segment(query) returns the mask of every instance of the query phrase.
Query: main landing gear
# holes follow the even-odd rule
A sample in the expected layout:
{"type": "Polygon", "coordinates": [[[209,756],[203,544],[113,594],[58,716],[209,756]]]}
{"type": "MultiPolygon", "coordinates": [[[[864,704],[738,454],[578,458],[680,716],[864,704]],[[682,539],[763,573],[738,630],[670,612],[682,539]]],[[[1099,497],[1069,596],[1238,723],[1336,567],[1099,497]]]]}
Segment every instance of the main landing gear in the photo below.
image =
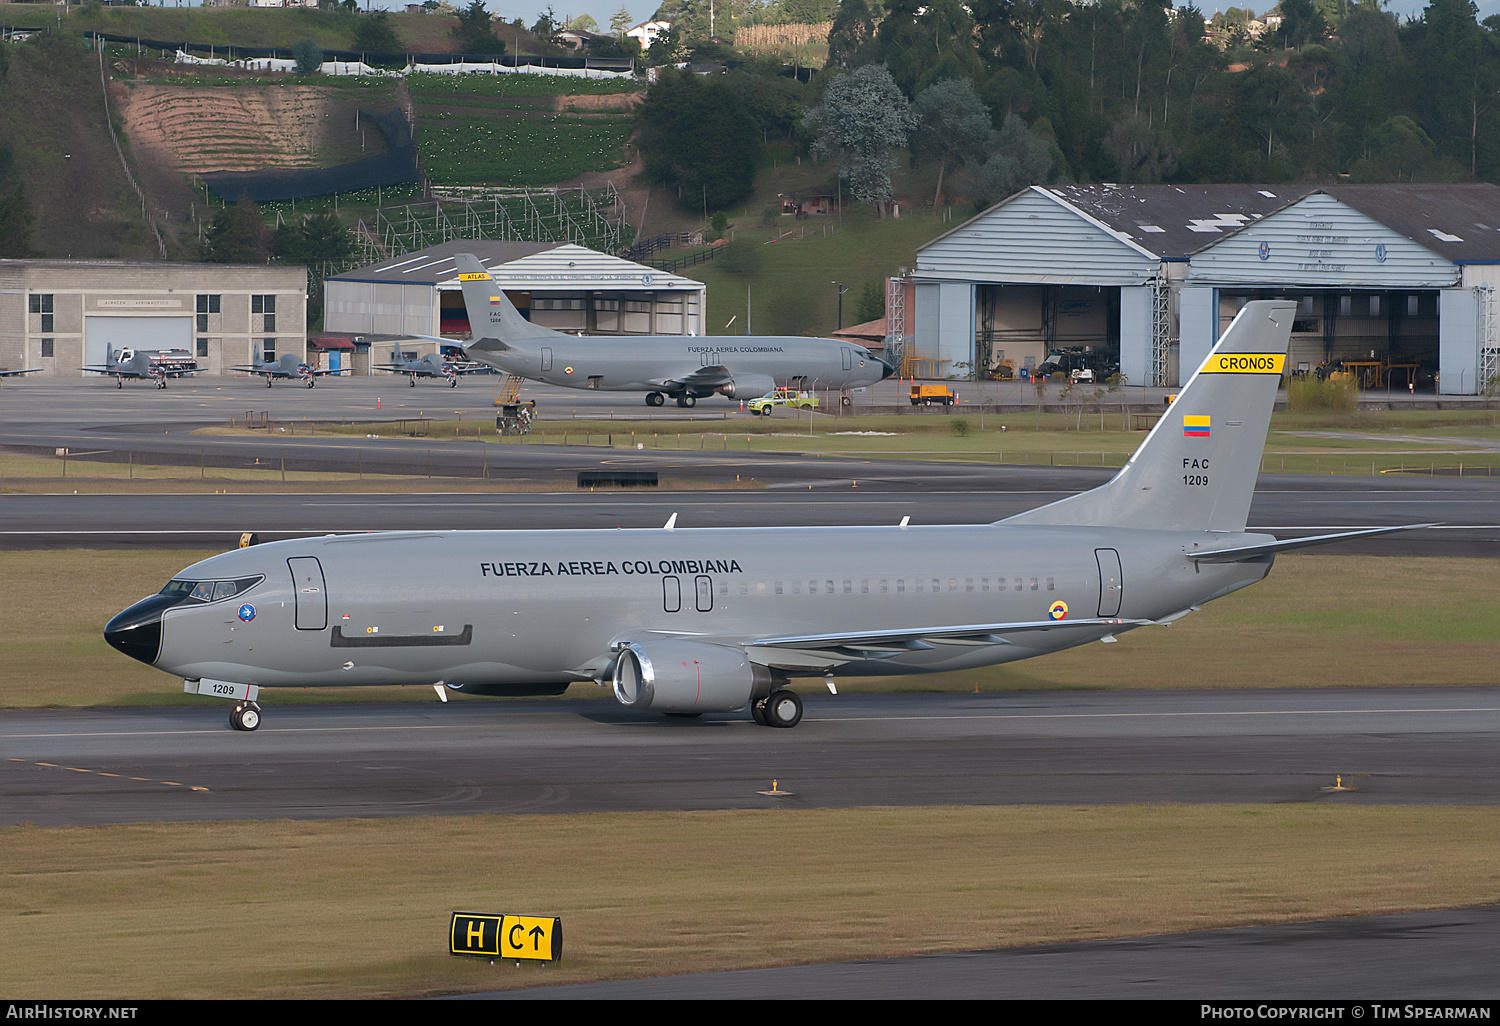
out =
{"type": "Polygon", "coordinates": [[[755,722],[762,725],[781,728],[791,728],[798,724],[803,714],[803,705],[801,699],[795,692],[785,689],[777,689],[765,698],[751,703],[751,711],[755,722]]]}
{"type": "Polygon", "coordinates": [[[254,731],[259,727],[261,720],[261,714],[259,706],[254,702],[237,702],[229,714],[229,723],[232,728],[239,731],[254,731]]]}
{"type": "Polygon", "coordinates": [[[696,404],[696,398],[689,395],[683,395],[676,398],[677,405],[682,408],[693,408],[696,404]]]}
{"type": "Polygon", "coordinates": [[[645,400],[646,405],[656,407],[660,407],[664,405],[665,397],[661,392],[651,392],[646,395],[645,400]]]}

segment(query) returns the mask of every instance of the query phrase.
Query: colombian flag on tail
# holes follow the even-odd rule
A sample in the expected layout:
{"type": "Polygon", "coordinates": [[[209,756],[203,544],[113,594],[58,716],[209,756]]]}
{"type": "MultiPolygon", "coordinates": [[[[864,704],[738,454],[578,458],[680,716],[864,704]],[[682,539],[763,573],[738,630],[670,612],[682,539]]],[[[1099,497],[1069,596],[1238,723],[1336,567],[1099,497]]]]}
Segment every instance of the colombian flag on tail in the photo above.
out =
{"type": "Polygon", "coordinates": [[[1206,438],[1211,436],[1211,417],[1207,415],[1185,415],[1183,432],[1185,437],[1201,437],[1206,438]]]}

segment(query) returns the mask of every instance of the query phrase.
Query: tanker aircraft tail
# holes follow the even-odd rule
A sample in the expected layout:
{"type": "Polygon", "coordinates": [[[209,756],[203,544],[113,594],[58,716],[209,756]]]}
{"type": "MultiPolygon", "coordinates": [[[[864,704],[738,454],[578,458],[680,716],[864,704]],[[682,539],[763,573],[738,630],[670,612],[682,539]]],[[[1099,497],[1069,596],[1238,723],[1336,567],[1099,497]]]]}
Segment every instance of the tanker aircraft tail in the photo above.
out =
{"type": "MultiPolygon", "coordinates": [[[[1007,525],[1058,525],[1239,534],[1246,528],[1271,416],[1282,376],[1295,304],[1288,301],[1247,302],[1217,344],[1119,473],[1105,485],[999,521],[1007,525]]],[[[1354,536],[1380,534],[1433,525],[1428,524],[1347,532],[1214,551],[1191,557],[1200,562],[1241,561],[1354,536]]]]}

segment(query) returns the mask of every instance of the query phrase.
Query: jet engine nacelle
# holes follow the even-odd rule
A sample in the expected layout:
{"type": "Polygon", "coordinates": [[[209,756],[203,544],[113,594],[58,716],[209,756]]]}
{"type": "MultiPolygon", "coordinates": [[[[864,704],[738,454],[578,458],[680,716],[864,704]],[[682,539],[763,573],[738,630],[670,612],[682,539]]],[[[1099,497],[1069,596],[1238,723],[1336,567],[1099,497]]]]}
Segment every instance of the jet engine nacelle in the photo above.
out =
{"type": "Polygon", "coordinates": [[[629,708],[670,713],[724,712],[740,710],[752,699],[770,693],[772,677],[767,668],[751,662],[741,649],[697,642],[663,640],[625,643],[614,666],[613,688],[616,699],[629,708]]]}
{"type": "Polygon", "coordinates": [[[774,379],[768,375],[743,375],[735,377],[731,383],[719,390],[729,398],[745,400],[761,397],[773,391],[776,386],[774,379]]]}

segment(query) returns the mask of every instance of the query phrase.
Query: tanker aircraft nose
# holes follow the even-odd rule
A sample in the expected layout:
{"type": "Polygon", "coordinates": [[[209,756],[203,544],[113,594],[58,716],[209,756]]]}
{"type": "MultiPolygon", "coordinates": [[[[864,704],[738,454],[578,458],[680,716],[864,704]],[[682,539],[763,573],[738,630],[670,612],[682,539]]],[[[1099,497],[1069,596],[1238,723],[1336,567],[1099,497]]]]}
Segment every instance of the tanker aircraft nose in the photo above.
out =
{"type": "Polygon", "coordinates": [[[871,356],[873,359],[877,360],[883,369],[881,380],[888,378],[897,372],[895,366],[884,358],[871,356]]]}
{"type": "Polygon", "coordinates": [[[147,664],[154,664],[160,653],[162,632],[161,618],[164,611],[182,601],[181,595],[157,594],[135,603],[112,618],[104,628],[104,638],[110,645],[123,653],[147,664]]]}

